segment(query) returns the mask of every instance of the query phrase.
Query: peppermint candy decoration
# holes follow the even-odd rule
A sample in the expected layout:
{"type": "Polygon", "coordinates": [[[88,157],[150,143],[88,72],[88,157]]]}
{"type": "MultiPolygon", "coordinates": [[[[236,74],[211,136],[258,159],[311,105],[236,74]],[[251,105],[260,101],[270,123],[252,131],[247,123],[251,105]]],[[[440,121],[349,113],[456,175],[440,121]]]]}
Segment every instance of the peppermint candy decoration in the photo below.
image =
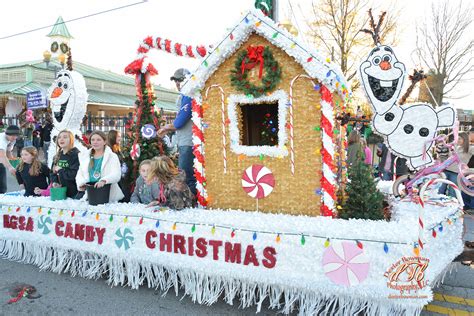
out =
{"type": "Polygon", "coordinates": [[[147,138],[145,139],[150,139],[156,137],[157,133],[156,128],[151,124],[145,124],[141,129],[142,137],[147,138]]]}
{"type": "Polygon", "coordinates": [[[242,176],[242,186],[245,192],[252,198],[261,199],[268,196],[272,192],[275,185],[275,180],[273,175],[271,171],[266,167],[262,165],[252,165],[246,169],[242,176]]]}
{"type": "Polygon", "coordinates": [[[130,152],[130,158],[131,156],[132,160],[136,160],[140,157],[140,153],[141,153],[139,144],[134,144],[130,152]]]}
{"type": "Polygon", "coordinates": [[[324,273],[330,280],[336,284],[346,286],[348,287],[356,285],[364,281],[368,275],[370,265],[368,259],[365,255],[363,249],[359,248],[355,242],[342,241],[344,242],[336,242],[326,249],[323,255],[322,264],[324,273]]]}

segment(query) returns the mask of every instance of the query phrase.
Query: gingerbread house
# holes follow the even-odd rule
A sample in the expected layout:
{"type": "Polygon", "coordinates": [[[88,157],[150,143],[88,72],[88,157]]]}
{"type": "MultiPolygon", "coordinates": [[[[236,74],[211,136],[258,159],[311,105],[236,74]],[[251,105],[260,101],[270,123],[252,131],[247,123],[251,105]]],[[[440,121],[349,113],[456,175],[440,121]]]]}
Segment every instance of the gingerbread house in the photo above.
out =
{"type": "Polygon", "coordinates": [[[200,204],[209,208],[254,210],[292,214],[321,215],[332,216],[335,209],[337,185],[343,167],[339,157],[344,145],[343,134],[335,117],[337,112],[342,110],[351,92],[340,69],[326,57],[301,42],[258,11],[249,11],[213,49],[183,86],[182,93],[194,98],[193,106],[195,169],[200,204]]]}

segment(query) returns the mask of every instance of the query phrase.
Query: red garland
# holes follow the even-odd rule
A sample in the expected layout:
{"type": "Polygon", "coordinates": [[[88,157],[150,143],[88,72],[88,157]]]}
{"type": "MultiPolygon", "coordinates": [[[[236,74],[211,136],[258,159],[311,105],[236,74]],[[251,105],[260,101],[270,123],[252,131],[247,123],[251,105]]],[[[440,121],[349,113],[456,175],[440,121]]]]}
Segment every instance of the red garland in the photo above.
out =
{"type": "Polygon", "coordinates": [[[323,162],[330,167],[331,171],[335,172],[335,168],[334,164],[333,159],[329,153],[324,147],[321,151],[321,154],[323,158],[323,162]]]}
{"type": "Polygon", "coordinates": [[[151,36],[147,36],[149,37],[145,38],[144,43],[145,43],[150,47],[154,47],[153,44],[153,38],[151,36]]]}
{"type": "Polygon", "coordinates": [[[166,39],[165,42],[165,49],[169,54],[171,51],[171,41],[168,39],[166,39]]]}
{"type": "Polygon", "coordinates": [[[158,37],[156,41],[157,47],[157,48],[161,50],[162,49],[161,44],[161,37],[158,37]]]}
{"type": "Polygon", "coordinates": [[[189,57],[195,58],[195,56],[192,51],[192,47],[191,46],[187,46],[186,48],[186,52],[189,57]]]}
{"type": "Polygon", "coordinates": [[[196,47],[196,49],[199,55],[202,57],[206,56],[207,52],[206,53],[206,48],[203,46],[200,46],[196,47]]]}
{"type": "Polygon", "coordinates": [[[183,54],[181,50],[181,46],[183,46],[179,43],[175,43],[174,47],[175,49],[176,54],[180,56],[184,55],[183,54]]]}
{"type": "Polygon", "coordinates": [[[253,68],[258,64],[260,65],[259,70],[259,79],[261,79],[263,71],[264,61],[263,53],[264,51],[264,46],[248,46],[247,49],[247,58],[243,58],[241,65],[241,70],[242,76],[245,72],[245,70],[248,70],[253,68]]]}
{"type": "Polygon", "coordinates": [[[197,137],[202,141],[204,138],[203,132],[195,125],[192,126],[193,134],[197,137]]]}

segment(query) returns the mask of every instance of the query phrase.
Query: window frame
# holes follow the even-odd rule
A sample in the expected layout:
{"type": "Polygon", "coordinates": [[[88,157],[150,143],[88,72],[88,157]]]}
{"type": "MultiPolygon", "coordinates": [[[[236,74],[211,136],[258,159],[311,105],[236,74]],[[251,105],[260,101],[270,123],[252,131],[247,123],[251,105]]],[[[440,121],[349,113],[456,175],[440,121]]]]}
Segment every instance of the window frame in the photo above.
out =
{"type": "Polygon", "coordinates": [[[288,96],[284,90],[277,90],[271,94],[255,98],[245,95],[230,95],[228,98],[228,108],[230,147],[231,151],[238,155],[243,154],[247,156],[258,156],[262,155],[272,157],[283,157],[288,155],[288,151],[285,145],[287,141],[286,126],[286,121],[288,101],[288,96]],[[261,146],[249,146],[240,144],[241,131],[239,130],[238,123],[237,107],[241,104],[260,104],[263,103],[278,103],[278,144],[274,146],[265,145],[261,146]]]}

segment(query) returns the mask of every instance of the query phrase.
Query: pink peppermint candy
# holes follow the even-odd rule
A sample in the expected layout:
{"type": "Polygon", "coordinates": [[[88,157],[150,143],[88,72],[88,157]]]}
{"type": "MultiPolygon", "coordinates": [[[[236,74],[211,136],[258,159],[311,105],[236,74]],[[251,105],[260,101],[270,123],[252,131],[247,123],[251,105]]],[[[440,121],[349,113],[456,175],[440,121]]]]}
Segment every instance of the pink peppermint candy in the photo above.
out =
{"type": "Polygon", "coordinates": [[[358,248],[355,242],[342,241],[344,242],[335,242],[325,250],[322,261],[323,269],[327,277],[333,282],[340,285],[349,286],[357,285],[367,278],[370,264],[362,249],[358,248]]]}
{"type": "Polygon", "coordinates": [[[275,180],[273,175],[271,171],[266,167],[262,165],[252,165],[246,169],[242,176],[242,186],[245,192],[252,198],[261,199],[269,195],[272,191],[275,185],[275,180]]]}

